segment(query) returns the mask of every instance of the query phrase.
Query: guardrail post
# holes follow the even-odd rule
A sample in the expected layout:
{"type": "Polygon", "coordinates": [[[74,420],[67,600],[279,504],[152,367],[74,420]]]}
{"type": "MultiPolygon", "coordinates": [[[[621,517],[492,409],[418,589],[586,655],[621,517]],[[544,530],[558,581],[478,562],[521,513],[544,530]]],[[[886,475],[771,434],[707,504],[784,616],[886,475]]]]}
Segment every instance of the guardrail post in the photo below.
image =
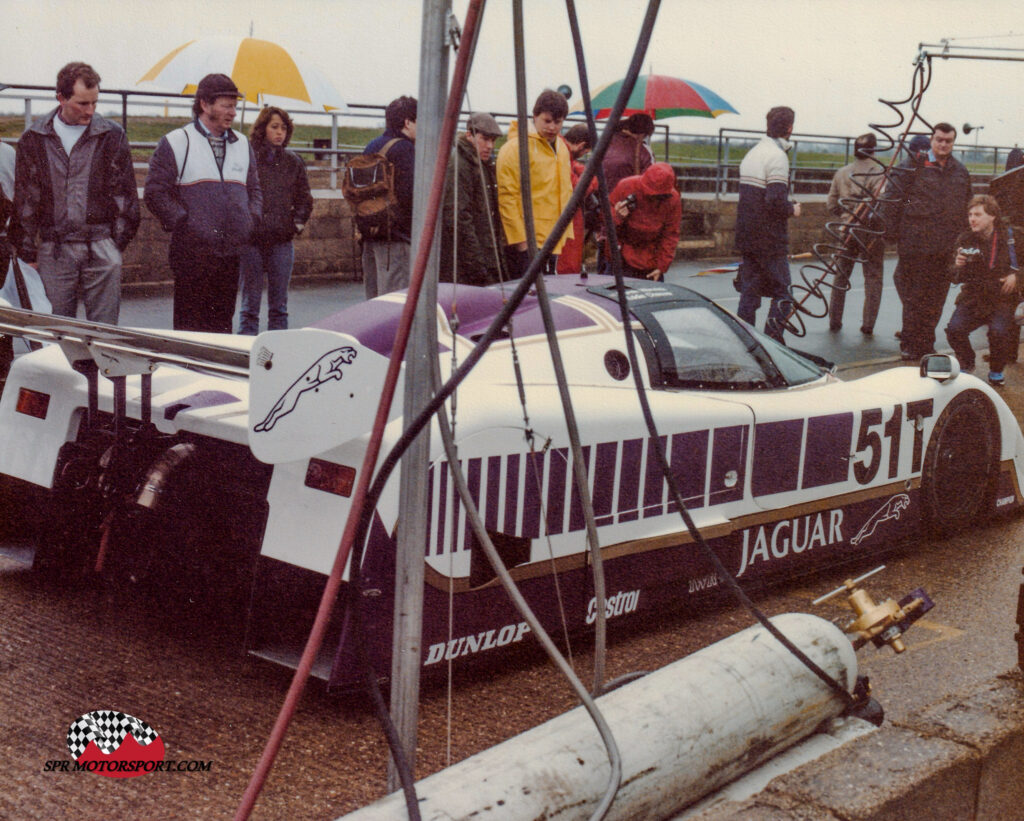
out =
{"type": "Polygon", "coordinates": [[[338,147],[337,113],[331,111],[331,161],[330,184],[331,190],[337,190],[337,180],[338,156],[336,152],[338,147]]]}
{"type": "Polygon", "coordinates": [[[32,122],[31,107],[31,98],[27,97],[25,99],[25,131],[30,127],[32,122]]]}

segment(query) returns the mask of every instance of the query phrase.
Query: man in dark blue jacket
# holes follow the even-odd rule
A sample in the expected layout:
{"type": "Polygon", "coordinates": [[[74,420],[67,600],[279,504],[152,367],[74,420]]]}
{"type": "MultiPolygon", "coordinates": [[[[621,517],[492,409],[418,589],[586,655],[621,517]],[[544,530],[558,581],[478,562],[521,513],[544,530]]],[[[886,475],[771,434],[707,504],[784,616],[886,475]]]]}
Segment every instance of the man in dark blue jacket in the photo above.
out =
{"type": "Polygon", "coordinates": [[[171,234],[169,260],[174,278],[173,328],[231,334],[239,277],[239,261],[242,248],[251,242],[261,214],[262,200],[255,157],[245,137],[232,129],[239,91],[229,76],[210,73],[199,82],[193,106],[194,121],[162,137],[153,155],[144,191],[145,204],[171,234]]]}
{"type": "Polygon", "coordinates": [[[971,182],[968,170],[952,156],[957,130],[947,122],[934,125],[928,153],[908,157],[896,170],[884,197],[887,236],[896,239],[898,246],[899,293],[903,305],[901,339],[902,359],[915,360],[933,350],[936,328],[942,313],[950,284],[949,271],[957,237],[967,226],[967,205],[971,195],[971,182]]]}
{"type": "Polygon", "coordinates": [[[800,204],[789,200],[789,164],[787,154],[791,147],[788,139],[792,133],[795,117],[793,110],[787,107],[774,107],[767,114],[766,136],[746,154],[740,165],[740,179],[736,229],[736,244],[742,255],[738,278],[740,301],[737,313],[740,318],[753,326],[762,297],[770,297],[771,305],[764,332],[779,342],[783,342],[783,324],[791,310],[788,234],[787,222],[790,216],[800,216],[800,204]]]}
{"type": "Polygon", "coordinates": [[[390,102],[385,111],[386,131],[366,146],[363,154],[384,153],[386,147],[386,158],[394,166],[394,189],[397,200],[396,214],[389,224],[389,237],[371,240],[363,239],[362,265],[366,298],[370,299],[378,295],[408,287],[411,267],[410,254],[413,196],[417,101],[414,97],[402,96],[390,102]]]}

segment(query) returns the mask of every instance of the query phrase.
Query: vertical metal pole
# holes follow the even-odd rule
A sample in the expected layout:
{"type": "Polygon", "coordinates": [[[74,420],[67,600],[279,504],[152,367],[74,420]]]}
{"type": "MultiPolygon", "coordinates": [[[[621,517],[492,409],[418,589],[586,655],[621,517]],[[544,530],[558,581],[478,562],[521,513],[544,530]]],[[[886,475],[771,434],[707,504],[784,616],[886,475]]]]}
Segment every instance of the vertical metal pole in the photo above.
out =
{"type": "MultiPolygon", "coordinates": [[[[420,669],[422,649],[422,616],[424,573],[424,551],[427,539],[429,514],[426,477],[430,452],[429,426],[415,440],[402,459],[400,479],[400,503],[395,594],[391,700],[391,714],[411,767],[415,767],[420,669]]],[[[446,42],[446,26],[451,0],[423,0],[415,169],[412,258],[416,257],[419,237],[423,227],[445,104],[448,73],[448,48],[446,42]]],[[[434,241],[406,355],[404,419],[411,419],[429,401],[431,381],[430,357],[437,355],[437,351],[424,349],[426,323],[436,322],[437,281],[439,242],[434,241]]],[[[401,786],[393,760],[389,759],[388,788],[393,791],[401,786]]]]}
{"type": "Polygon", "coordinates": [[[24,129],[26,130],[32,125],[32,101],[30,97],[25,97],[25,111],[24,118],[25,122],[24,129]]]}
{"type": "Polygon", "coordinates": [[[331,190],[337,190],[338,154],[337,156],[338,140],[337,113],[331,112],[331,127],[330,146],[331,150],[330,167],[330,186],[331,190]]]}

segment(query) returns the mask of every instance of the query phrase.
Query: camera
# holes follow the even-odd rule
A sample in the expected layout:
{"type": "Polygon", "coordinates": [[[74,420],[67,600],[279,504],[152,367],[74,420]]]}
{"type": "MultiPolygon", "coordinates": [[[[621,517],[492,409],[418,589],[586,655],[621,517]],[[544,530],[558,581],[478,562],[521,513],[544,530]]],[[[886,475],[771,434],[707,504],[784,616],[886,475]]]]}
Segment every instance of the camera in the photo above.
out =
{"type": "Polygon", "coordinates": [[[979,248],[971,247],[966,248],[962,247],[958,249],[957,253],[966,257],[970,261],[975,258],[980,256],[982,252],[979,248]]]}
{"type": "Polygon", "coordinates": [[[637,207],[637,197],[635,193],[630,193],[632,194],[627,195],[623,201],[626,205],[627,209],[631,212],[637,207]]]}

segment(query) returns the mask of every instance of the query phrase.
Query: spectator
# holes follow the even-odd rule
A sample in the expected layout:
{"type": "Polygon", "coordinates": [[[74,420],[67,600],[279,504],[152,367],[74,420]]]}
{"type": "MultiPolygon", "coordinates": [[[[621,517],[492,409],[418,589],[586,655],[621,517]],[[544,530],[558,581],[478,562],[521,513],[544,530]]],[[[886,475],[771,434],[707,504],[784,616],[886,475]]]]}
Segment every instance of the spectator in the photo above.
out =
{"type": "MultiPolygon", "coordinates": [[[[9,264],[11,260],[11,244],[8,239],[8,228],[9,218],[13,210],[14,184],[16,153],[15,149],[6,143],[0,142],[0,271],[7,277],[9,264]]],[[[0,347],[5,346],[4,340],[0,340],[0,347]]]]}
{"type": "Polygon", "coordinates": [[[654,163],[653,153],[645,142],[654,132],[654,122],[650,115],[639,112],[619,121],[607,149],[602,164],[607,186],[609,192],[613,191],[620,180],[626,177],[640,175],[654,163]]]}
{"type": "Polygon", "coordinates": [[[1000,209],[994,197],[980,194],[970,200],[968,211],[969,230],[958,236],[953,275],[954,281],[963,283],[953,316],[945,330],[948,341],[964,370],[970,372],[975,367],[975,356],[968,334],[983,325],[988,325],[989,357],[988,383],[1000,387],[1004,385],[1003,369],[1011,353],[1010,348],[1015,341],[1014,311],[1019,300],[1017,274],[1018,267],[1010,229],[1000,226],[1000,209]]]}
{"type": "Polygon", "coordinates": [[[267,289],[268,313],[268,330],[282,330],[288,327],[288,288],[294,261],[292,238],[302,231],[312,212],[313,202],[304,164],[299,155],[286,149],[294,130],[294,124],[286,111],[276,107],[263,107],[253,126],[250,139],[256,160],[262,198],[262,216],[255,234],[255,242],[242,250],[240,271],[242,291],[239,334],[254,335],[258,333],[261,297],[265,284],[267,289]]]}
{"type": "MultiPolygon", "coordinates": [[[[1008,153],[1004,171],[1009,171],[1024,165],[1024,151],[1016,146],[1008,153]]],[[[1009,348],[1008,362],[1016,363],[1018,361],[1021,332],[1022,329],[1020,325],[1015,325],[1012,331],[1012,341],[1009,348]]]]}
{"type": "Polygon", "coordinates": [[[402,96],[390,102],[385,110],[385,131],[365,147],[363,154],[385,153],[394,168],[394,189],[397,200],[397,213],[389,228],[390,235],[387,239],[363,240],[362,263],[366,299],[408,287],[411,273],[410,249],[412,226],[417,100],[409,96],[402,96]]]}
{"type": "Polygon", "coordinates": [[[476,112],[469,117],[467,131],[456,139],[456,148],[446,176],[442,234],[440,280],[479,285],[491,284],[504,279],[504,237],[497,205],[497,187],[493,145],[502,132],[493,116],[485,112],[476,112]]]}
{"type": "MultiPolygon", "coordinates": [[[[919,164],[923,163],[930,148],[930,136],[923,134],[917,134],[903,147],[907,154],[907,158],[902,167],[893,168],[892,172],[894,177],[911,173],[919,164]]],[[[903,286],[904,278],[898,258],[894,272],[893,280],[897,295],[903,305],[903,286]]],[[[895,331],[894,337],[902,338],[902,329],[895,331]]],[[[887,211],[883,207],[883,212],[887,211]]]]}
{"type": "Polygon", "coordinates": [[[239,265],[242,249],[252,241],[261,215],[262,200],[255,157],[246,138],[232,129],[239,91],[229,76],[209,73],[199,81],[193,105],[194,122],[170,132],[159,141],[152,157],[144,191],[145,203],[167,231],[172,231],[168,258],[174,279],[173,329],[231,334],[239,277],[239,265]]]}
{"type": "Polygon", "coordinates": [[[616,232],[623,260],[624,274],[660,281],[674,259],[679,237],[682,212],[680,195],[676,189],[675,172],[668,163],[656,163],[639,176],[626,177],[618,183],[611,195],[616,232]]]}
{"type": "Polygon", "coordinates": [[[877,196],[884,179],[884,167],[873,158],[877,142],[874,133],[866,133],[856,139],[854,145],[855,161],[837,170],[832,180],[827,202],[828,211],[834,217],[841,217],[845,227],[842,235],[845,248],[837,255],[836,264],[837,271],[831,294],[829,310],[830,330],[834,332],[841,330],[846,294],[855,260],[861,260],[865,285],[865,295],[860,332],[866,336],[871,336],[880,306],[883,285],[884,239],[870,232],[876,230],[875,221],[872,217],[878,206],[877,196]],[[848,233],[850,224],[854,222],[865,229],[848,233]]]}
{"type": "Polygon", "coordinates": [[[928,153],[909,157],[900,165],[900,172],[893,176],[885,195],[886,230],[896,239],[898,249],[899,291],[902,302],[901,356],[905,360],[916,360],[933,349],[936,327],[941,316],[949,286],[948,266],[958,234],[963,230],[971,186],[970,176],[965,167],[951,155],[957,132],[949,123],[938,123],[933,130],[928,153]]]}
{"type": "Polygon", "coordinates": [[[36,265],[55,314],[75,317],[80,294],[87,319],[116,325],[119,317],[122,253],[138,230],[140,218],[137,189],[128,141],[122,127],[96,114],[100,77],[88,64],[72,61],[57,73],[56,92],[58,107],[26,129],[18,143],[15,178],[14,211],[17,224],[13,237],[19,258],[36,265]]]}
{"type": "MultiPolygon", "coordinates": [[[[548,88],[541,93],[534,104],[532,121],[528,125],[529,174],[535,241],[538,248],[546,241],[555,223],[567,204],[572,191],[569,150],[560,138],[561,127],[568,110],[568,103],[563,95],[548,88]]],[[[500,149],[497,160],[498,203],[508,248],[509,276],[521,277],[527,269],[531,255],[528,245],[522,195],[517,122],[511,122],[507,141],[500,149]]],[[[553,274],[557,267],[557,258],[566,240],[574,237],[571,224],[555,244],[546,270],[553,274]]]]}
{"type": "MultiPolygon", "coordinates": [[[[586,223],[587,215],[585,206],[581,206],[573,216],[573,237],[565,241],[557,265],[557,273],[562,274],[581,273],[583,269],[586,236],[588,232],[586,223]]],[[[593,147],[588,126],[579,122],[570,128],[563,138],[569,151],[570,159],[570,177],[574,190],[584,170],[582,159],[593,147]]],[[[588,187],[588,196],[597,189],[598,181],[595,175],[588,187]]],[[[599,217],[595,211],[594,218],[599,217]]]]}
{"type": "Polygon", "coordinates": [[[740,178],[736,228],[736,243],[742,255],[737,281],[740,292],[738,316],[753,326],[762,297],[770,297],[771,305],[764,331],[779,342],[783,342],[783,324],[791,313],[792,305],[789,289],[791,284],[788,257],[788,218],[800,215],[800,204],[789,200],[789,164],[787,154],[791,147],[789,142],[795,119],[793,109],[786,107],[774,107],[767,114],[766,136],[744,156],[739,168],[740,178]]]}

